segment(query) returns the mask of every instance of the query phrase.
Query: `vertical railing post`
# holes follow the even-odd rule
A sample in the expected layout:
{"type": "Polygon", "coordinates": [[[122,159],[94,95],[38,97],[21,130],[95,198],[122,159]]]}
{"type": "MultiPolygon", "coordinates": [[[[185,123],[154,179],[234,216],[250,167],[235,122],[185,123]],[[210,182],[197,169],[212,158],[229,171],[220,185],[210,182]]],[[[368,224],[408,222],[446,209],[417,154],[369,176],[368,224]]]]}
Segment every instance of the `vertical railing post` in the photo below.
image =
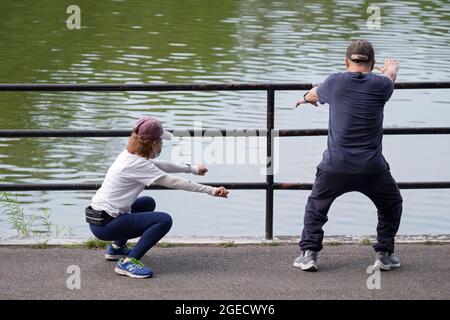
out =
{"type": "Polygon", "coordinates": [[[274,170],[273,147],[273,139],[272,130],[274,129],[275,97],[275,93],[274,89],[268,89],[267,92],[267,138],[266,179],[267,186],[266,191],[266,210],[265,233],[265,238],[269,240],[273,239],[273,204],[274,188],[273,190],[274,182],[274,175],[273,168],[274,170]]]}

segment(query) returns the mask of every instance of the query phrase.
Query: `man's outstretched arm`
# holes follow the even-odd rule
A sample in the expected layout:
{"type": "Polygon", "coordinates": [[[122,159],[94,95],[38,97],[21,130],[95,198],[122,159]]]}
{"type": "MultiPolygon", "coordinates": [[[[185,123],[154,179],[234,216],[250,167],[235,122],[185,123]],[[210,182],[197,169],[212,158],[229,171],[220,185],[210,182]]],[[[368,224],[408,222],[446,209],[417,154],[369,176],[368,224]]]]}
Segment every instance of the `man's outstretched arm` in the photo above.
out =
{"type": "Polygon", "coordinates": [[[318,106],[317,101],[318,103],[317,87],[318,86],[314,87],[303,96],[303,98],[297,101],[296,106],[297,107],[302,104],[306,104],[308,103],[312,104],[317,107],[318,106]]]}

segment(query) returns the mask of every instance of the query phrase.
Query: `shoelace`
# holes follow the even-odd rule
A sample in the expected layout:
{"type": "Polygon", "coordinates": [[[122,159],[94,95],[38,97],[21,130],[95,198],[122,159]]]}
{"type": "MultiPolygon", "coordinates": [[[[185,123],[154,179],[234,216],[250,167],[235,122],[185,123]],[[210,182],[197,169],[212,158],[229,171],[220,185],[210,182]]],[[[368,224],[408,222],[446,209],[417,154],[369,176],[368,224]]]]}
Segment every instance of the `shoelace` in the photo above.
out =
{"type": "Polygon", "coordinates": [[[112,245],[111,246],[113,250],[117,251],[128,252],[130,250],[130,246],[129,248],[126,244],[122,246],[118,248],[117,248],[112,245]]]}
{"type": "Polygon", "coordinates": [[[134,265],[137,267],[135,268],[142,269],[144,266],[144,264],[138,260],[134,258],[130,258],[129,261],[130,262],[134,265]]]}
{"type": "Polygon", "coordinates": [[[309,251],[304,251],[304,257],[312,256],[314,253],[314,252],[307,250],[309,251]]]}

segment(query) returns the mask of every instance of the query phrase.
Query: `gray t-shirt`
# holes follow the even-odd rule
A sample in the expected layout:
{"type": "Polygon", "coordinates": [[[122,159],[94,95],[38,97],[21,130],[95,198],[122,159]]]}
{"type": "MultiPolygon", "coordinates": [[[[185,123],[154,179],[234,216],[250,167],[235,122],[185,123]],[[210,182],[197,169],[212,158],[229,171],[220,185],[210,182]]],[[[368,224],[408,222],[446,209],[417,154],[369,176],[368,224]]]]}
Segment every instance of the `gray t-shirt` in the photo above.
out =
{"type": "Polygon", "coordinates": [[[374,174],[388,170],[389,166],[382,154],[383,120],[384,106],[391,96],[394,88],[394,82],[387,77],[369,73],[365,74],[356,72],[333,73],[322,83],[318,86],[317,91],[319,103],[329,103],[329,129],[327,146],[321,162],[318,167],[324,171],[347,174],[374,174]]]}

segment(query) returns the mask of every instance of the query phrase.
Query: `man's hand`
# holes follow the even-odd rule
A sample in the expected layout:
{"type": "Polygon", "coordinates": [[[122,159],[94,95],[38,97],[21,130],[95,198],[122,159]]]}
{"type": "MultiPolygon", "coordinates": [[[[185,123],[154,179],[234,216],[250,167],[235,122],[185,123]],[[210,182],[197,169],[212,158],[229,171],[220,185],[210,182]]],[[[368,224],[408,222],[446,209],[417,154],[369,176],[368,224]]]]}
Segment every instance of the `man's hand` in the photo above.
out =
{"type": "Polygon", "coordinates": [[[302,104],[306,104],[310,103],[315,106],[317,107],[318,106],[317,102],[308,102],[303,98],[301,99],[296,102],[296,107],[297,107],[302,104]]]}
{"type": "Polygon", "coordinates": [[[384,63],[384,66],[382,67],[375,66],[374,68],[380,71],[384,74],[388,76],[393,81],[397,80],[396,79],[399,67],[399,62],[398,60],[390,59],[386,59],[384,63]]]}
{"type": "Polygon", "coordinates": [[[303,98],[297,101],[296,106],[297,107],[302,104],[306,104],[309,103],[317,107],[318,106],[317,101],[318,103],[317,88],[318,87],[315,87],[305,94],[303,98]]]}
{"type": "Polygon", "coordinates": [[[203,176],[208,172],[208,170],[206,166],[202,163],[201,163],[197,165],[198,169],[198,175],[203,176]]]}
{"type": "Polygon", "coordinates": [[[399,62],[398,60],[390,59],[385,59],[384,64],[384,66],[380,68],[381,67],[375,67],[379,70],[384,73],[385,72],[389,70],[398,71],[399,67],[399,62]]]}
{"type": "Polygon", "coordinates": [[[223,187],[217,187],[214,196],[219,197],[228,198],[229,191],[223,187]]]}

